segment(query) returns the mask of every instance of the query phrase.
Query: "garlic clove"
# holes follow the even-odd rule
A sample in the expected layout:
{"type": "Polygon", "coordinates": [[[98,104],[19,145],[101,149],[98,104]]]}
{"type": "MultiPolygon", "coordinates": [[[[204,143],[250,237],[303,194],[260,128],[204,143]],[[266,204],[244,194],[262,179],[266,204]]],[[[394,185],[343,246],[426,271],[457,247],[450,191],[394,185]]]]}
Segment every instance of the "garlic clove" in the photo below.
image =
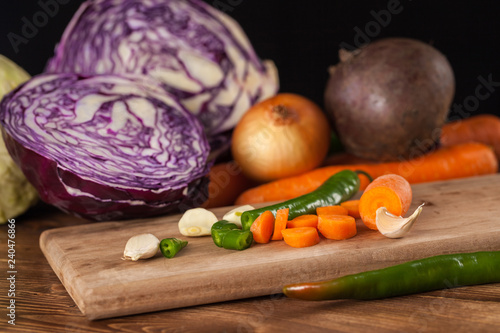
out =
{"type": "Polygon", "coordinates": [[[158,251],[160,242],[157,237],[149,233],[144,233],[132,237],[127,241],[123,255],[122,260],[136,261],[140,259],[145,259],[153,257],[158,251]]]}
{"type": "Polygon", "coordinates": [[[390,213],[385,207],[381,207],[377,209],[376,214],[376,224],[379,231],[385,236],[389,238],[400,238],[407,234],[410,230],[420,214],[423,208],[424,204],[421,204],[414,212],[410,217],[404,218],[400,216],[396,216],[390,213]]]}
{"type": "Polygon", "coordinates": [[[237,207],[231,210],[224,215],[222,219],[236,224],[237,226],[241,228],[242,227],[241,222],[241,217],[242,213],[246,211],[255,209],[253,206],[249,205],[242,205],[244,206],[237,207]]]}
{"type": "Polygon", "coordinates": [[[206,236],[211,235],[211,228],[214,223],[218,221],[216,215],[212,212],[206,209],[202,208],[194,208],[186,211],[181,218],[178,223],[179,230],[182,235],[191,237],[206,236]]]}
{"type": "Polygon", "coordinates": [[[206,226],[188,226],[190,227],[182,228],[180,232],[185,236],[195,237],[198,236],[205,236],[210,234],[211,233],[211,229],[206,226]]]}

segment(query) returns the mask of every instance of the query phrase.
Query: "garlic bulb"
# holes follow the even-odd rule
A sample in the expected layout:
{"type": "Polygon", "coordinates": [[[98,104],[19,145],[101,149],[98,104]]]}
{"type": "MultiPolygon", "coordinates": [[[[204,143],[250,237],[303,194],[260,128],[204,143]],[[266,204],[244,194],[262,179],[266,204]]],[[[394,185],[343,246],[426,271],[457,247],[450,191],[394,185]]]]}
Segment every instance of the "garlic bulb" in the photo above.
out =
{"type": "Polygon", "coordinates": [[[144,233],[132,237],[127,241],[123,255],[122,260],[127,260],[136,261],[140,259],[145,259],[153,257],[158,251],[160,242],[157,237],[149,233],[144,233]]]}
{"type": "Polygon", "coordinates": [[[187,236],[193,237],[202,236],[206,236],[211,235],[211,228],[214,223],[218,221],[216,215],[212,212],[206,209],[202,208],[194,208],[186,211],[181,218],[178,223],[179,230],[182,235],[187,236]]]}
{"type": "Polygon", "coordinates": [[[379,231],[385,236],[389,238],[400,238],[407,234],[410,230],[420,214],[423,208],[424,204],[421,204],[415,211],[412,215],[406,218],[400,216],[396,216],[388,212],[388,211],[385,207],[381,207],[377,209],[376,214],[376,224],[379,231]]]}

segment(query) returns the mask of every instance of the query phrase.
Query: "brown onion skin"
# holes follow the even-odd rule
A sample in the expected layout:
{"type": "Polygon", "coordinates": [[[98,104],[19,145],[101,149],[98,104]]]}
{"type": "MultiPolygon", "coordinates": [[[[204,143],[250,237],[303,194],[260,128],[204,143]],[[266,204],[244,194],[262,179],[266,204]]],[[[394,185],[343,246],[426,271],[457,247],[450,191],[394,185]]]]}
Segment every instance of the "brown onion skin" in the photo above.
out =
{"type": "Polygon", "coordinates": [[[409,38],[388,38],[375,41],[357,50],[350,52],[340,50],[341,63],[330,69],[330,76],[325,91],[325,109],[346,151],[358,157],[378,161],[394,161],[418,157],[436,146],[441,128],[445,123],[455,91],[455,79],[451,65],[443,54],[429,44],[409,38]]]}
{"type": "Polygon", "coordinates": [[[328,119],[321,108],[311,100],[301,95],[290,93],[279,93],[252,106],[244,115],[233,131],[231,151],[234,159],[238,164],[246,177],[259,183],[263,183],[282,178],[295,176],[318,167],[324,160],[328,151],[331,131],[328,119]]]}

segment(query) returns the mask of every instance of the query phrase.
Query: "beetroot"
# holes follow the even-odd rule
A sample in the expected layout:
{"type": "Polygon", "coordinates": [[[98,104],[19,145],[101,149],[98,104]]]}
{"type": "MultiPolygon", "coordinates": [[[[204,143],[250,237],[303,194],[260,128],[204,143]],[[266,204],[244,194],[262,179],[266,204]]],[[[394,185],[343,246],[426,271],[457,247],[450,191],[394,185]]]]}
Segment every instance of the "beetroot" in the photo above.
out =
{"type": "Polygon", "coordinates": [[[379,161],[400,160],[419,156],[433,148],[439,140],[440,129],[444,125],[455,91],[455,80],[451,65],[442,53],[430,45],[416,40],[404,38],[386,38],[374,42],[352,52],[340,50],[340,64],[330,68],[330,76],[325,92],[325,108],[346,151],[359,157],[379,161]]]}

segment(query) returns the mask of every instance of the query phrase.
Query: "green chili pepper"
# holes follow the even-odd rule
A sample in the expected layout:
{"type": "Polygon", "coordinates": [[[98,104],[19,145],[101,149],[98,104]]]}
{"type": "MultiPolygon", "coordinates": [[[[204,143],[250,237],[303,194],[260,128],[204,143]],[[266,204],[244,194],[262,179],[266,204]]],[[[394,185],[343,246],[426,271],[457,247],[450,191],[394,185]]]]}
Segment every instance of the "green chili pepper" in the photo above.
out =
{"type": "Polygon", "coordinates": [[[218,247],[223,247],[223,241],[225,234],[232,230],[240,228],[234,223],[229,222],[225,220],[221,220],[213,224],[211,228],[211,235],[214,242],[218,247]]]}
{"type": "Polygon", "coordinates": [[[236,229],[232,229],[227,232],[224,236],[222,242],[223,248],[226,249],[238,250],[242,250],[246,249],[250,247],[253,241],[253,235],[251,231],[247,230],[236,229]]]}
{"type": "Polygon", "coordinates": [[[163,255],[167,258],[172,258],[182,249],[188,244],[188,242],[175,238],[165,238],[167,239],[163,239],[160,243],[160,249],[163,255]]]}
{"type": "Polygon", "coordinates": [[[226,220],[220,220],[212,225],[211,230],[216,230],[233,229],[237,229],[239,228],[237,224],[230,222],[226,220]]]}
{"type": "Polygon", "coordinates": [[[397,265],[377,270],[369,271],[357,274],[348,275],[328,281],[309,283],[301,283],[288,285],[283,288],[284,293],[287,297],[311,300],[356,299],[367,300],[398,296],[454,287],[500,282],[500,251],[487,252],[464,253],[434,256],[397,265]]]}
{"type": "Polygon", "coordinates": [[[256,218],[265,211],[270,210],[275,216],[278,209],[289,208],[289,220],[301,215],[315,213],[316,207],[335,205],[347,200],[359,191],[360,181],[358,175],[360,173],[364,174],[371,179],[369,175],[364,172],[360,171],[343,170],[335,174],[325,181],[322,185],[312,192],[274,205],[243,212],[241,220],[243,230],[249,230],[256,218]]]}

